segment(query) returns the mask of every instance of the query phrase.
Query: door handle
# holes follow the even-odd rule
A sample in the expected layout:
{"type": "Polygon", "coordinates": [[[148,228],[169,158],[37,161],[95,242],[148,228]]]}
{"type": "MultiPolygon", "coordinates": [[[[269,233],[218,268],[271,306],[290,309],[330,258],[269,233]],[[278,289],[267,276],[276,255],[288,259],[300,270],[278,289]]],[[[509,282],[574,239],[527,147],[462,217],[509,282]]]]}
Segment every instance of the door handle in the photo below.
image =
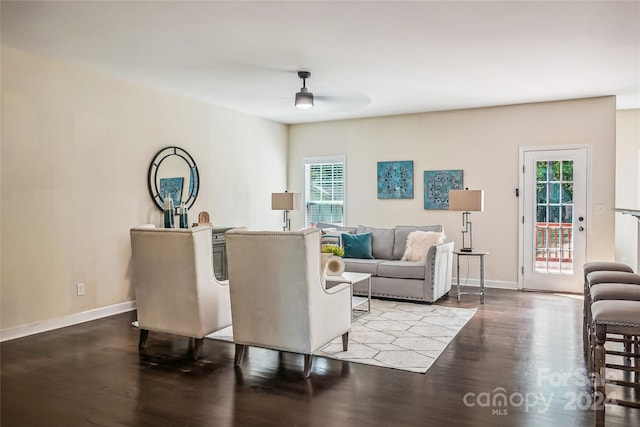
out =
{"type": "Polygon", "coordinates": [[[583,230],[584,232],[584,227],[580,226],[579,228],[578,226],[578,230],[582,232],[583,230]]]}

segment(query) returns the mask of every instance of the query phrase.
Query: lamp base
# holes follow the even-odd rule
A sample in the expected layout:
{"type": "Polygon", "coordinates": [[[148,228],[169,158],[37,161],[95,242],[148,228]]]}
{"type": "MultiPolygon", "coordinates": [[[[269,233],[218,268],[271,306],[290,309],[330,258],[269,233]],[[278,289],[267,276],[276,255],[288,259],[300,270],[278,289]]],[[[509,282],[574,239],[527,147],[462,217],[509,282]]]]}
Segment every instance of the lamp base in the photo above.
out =
{"type": "Polygon", "coordinates": [[[283,231],[290,231],[290,225],[289,212],[288,210],[284,210],[283,217],[283,231]]]}

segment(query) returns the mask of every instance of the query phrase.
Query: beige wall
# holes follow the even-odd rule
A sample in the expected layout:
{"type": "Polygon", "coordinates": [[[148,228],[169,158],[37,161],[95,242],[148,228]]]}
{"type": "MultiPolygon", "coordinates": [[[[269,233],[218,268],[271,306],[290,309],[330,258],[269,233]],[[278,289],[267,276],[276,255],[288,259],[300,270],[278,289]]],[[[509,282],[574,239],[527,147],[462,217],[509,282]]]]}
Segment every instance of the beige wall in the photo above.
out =
{"type": "Polygon", "coordinates": [[[134,299],[129,277],[130,269],[129,228],[147,222],[160,225],[161,213],[152,202],[147,189],[147,171],[152,157],[162,146],[177,145],[188,151],[198,164],[201,181],[200,193],[189,218],[193,221],[201,210],[210,211],[215,226],[243,225],[276,229],[281,225],[281,213],[270,211],[270,193],[284,190],[286,184],[287,134],[286,126],[98,74],[78,67],[62,64],[10,48],[2,48],[1,240],[1,326],[3,330],[124,302],[134,299]],[[86,283],[86,296],[76,297],[77,282],[86,283]],[[264,162],[270,162],[270,168],[260,167],[264,162]]]}
{"type": "MultiPolygon", "coordinates": [[[[302,157],[339,154],[346,154],[346,222],[351,225],[360,224],[381,227],[391,227],[398,224],[443,224],[448,235],[460,247],[461,214],[445,211],[428,211],[423,209],[423,170],[463,169],[465,187],[485,190],[485,212],[471,214],[474,229],[474,246],[492,252],[486,261],[486,278],[494,283],[505,282],[505,286],[516,286],[518,266],[518,200],[514,193],[519,181],[519,147],[548,146],[591,145],[595,166],[592,170],[592,203],[605,204],[605,214],[592,216],[591,233],[592,244],[589,249],[589,259],[614,259],[614,181],[615,154],[615,97],[596,98],[509,106],[296,125],[289,127],[289,191],[302,191],[302,157]],[[376,189],[376,167],[377,161],[414,160],[414,198],[402,200],[378,200],[376,189]]],[[[300,214],[293,219],[302,225],[300,214]]],[[[469,277],[478,276],[472,270],[469,277]]]]}
{"type": "MultiPolygon", "coordinates": [[[[614,259],[613,227],[615,143],[615,100],[611,97],[299,125],[288,127],[141,86],[8,48],[2,49],[1,239],[1,329],[13,328],[124,302],[134,298],[129,279],[129,227],[148,222],[160,225],[160,211],[152,204],[145,182],[150,158],[163,146],[177,145],[189,151],[199,165],[201,192],[191,212],[192,221],[200,210],[209,210],[215,226],[243,225],[278,230],[282,213],[270,210],[270,192],[301,191],[303,156],[345,154],[347,159],[347,223],[387,227],[399,224],[443,224],[450,238],[460,245],[460,213],[423,210],[422,171],[437,169],[464,169],[465,186],[486,190],[486,212],[472,214],[475,246],[492,251],[487,261],[487,280],[514,284],[517,279],[518,200],[513,193],[518,184],[518,147],[562,145],[591,145],[594,160],[592,202],[605,204],[605,214],[592,217],[591,259],[614,259]],[[412,200],[378,200],[376,196],[376,162],[386,160],[414,160],[415,194],[412,200]],[[76,282],[86,282],[86,295],[78,298],[75,293],[76,282]],[[262,167],[265,161],[273,165],[268,170],[262,167]]],[[[637,112],[618,112],[618,133],[628,135],[618,147],[628,153],[635,151],[635,164],[628,164],[621,176],[638,176],[637,112]]],[[[619,172],[617,194],[619,202],[634,189],[621,188],[619,172]]],[[[302,212],[292,212],[293,227],[302,226],[302,212]]],[[[638,208],[638,183],[635,179],[635,201],[638,208]]],[[[630,160],[624,153],[618,163],[630,160]]]]}
{"type": "MultiPolygon", "coordinates": [[[[640,209],[640,110],[617,111],[616,182],[616,207],[628,209],[640,209]]],[[[617,213],[615,224],[616,246],[616,260],[626,263],[633,267],[634,271],[638,271],[640,251],[639,246],[639,222],[632,216],[617,213]]]]}

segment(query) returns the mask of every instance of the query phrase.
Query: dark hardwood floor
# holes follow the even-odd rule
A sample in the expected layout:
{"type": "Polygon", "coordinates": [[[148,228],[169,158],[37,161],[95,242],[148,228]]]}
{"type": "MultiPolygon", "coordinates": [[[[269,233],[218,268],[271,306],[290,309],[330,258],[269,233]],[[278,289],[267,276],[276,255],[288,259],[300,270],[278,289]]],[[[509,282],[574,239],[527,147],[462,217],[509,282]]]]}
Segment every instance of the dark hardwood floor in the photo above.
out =
{"type": "MultiPolygon", "coordinates": [[[[316,357],[310,380],[301,379],[303,356],[249,347],[241,368],[233,368],[234,344],[206,339],[200,361],[190,361],[187,338],[151,333],[144,358],[137,351],[138,331],[129,323],[136,319],[133,312],[3,343],[1,347],[1,423],[3,427],[75,426],[516,426],[594,426],[594,413],[586,408],[588,397],[581,346],[582,301],[574,296],[489,289],[484,306],[473,296],[465,296],[459,307],[479,307],[478,311],[425,375],[316,357]],[[500,406],[500,395],[506,396],[506,406],[500,406]]],[[[640,409],[607,406],[606,426],[640,427],[640,409]]],[[[452,296],[437,304],[448,306],[459,306],[452,296]]]]}

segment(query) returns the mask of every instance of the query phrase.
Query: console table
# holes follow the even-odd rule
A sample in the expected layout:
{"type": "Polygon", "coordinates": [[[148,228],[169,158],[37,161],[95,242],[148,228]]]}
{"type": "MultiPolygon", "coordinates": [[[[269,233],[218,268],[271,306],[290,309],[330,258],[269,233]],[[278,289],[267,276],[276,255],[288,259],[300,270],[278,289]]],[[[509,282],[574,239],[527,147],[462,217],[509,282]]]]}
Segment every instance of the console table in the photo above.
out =
{"type": "Polygon", "coordinates": [[[214,271],[217,279],[222,281],[228,279],[226,241],[225,232],[233,228],[234,227],[214,227],[212,230],[212,262],[214,271]]]}

